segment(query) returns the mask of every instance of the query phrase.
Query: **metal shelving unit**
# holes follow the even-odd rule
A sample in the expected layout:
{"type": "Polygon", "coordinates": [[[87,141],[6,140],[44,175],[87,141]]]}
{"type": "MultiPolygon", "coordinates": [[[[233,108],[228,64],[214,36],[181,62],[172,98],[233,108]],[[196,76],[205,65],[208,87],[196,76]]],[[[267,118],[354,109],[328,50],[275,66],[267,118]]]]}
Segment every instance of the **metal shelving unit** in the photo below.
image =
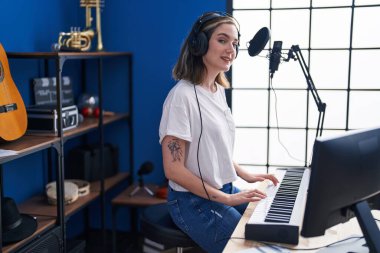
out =
{"type": "MultiPolygon", "coordinates": [[[[133,168],[133,132],[132,121],[133,103],[132,99],[133,89],[133,81],[132,72],[133,58],[131,53],[127,52],[11,52],[7,52],[8,59],[37,59],[45,60],[45,71],[47,72],[49,61],[55,61],[55,75],[57,79],[56,91],[57,95],[58,129],[58,136],[25,135],[16,141],[4,143],[0,143],[0,148],[18,151],[17,155],[0,158],[0,194],[3,195],[2,182],[2,165],[13,160],[47,149],[54,149],[57,154],[56,178],[57,182],[57,194],[58,202],[56,207],[48,205],[46,198],[43,194],[31,198],[19,205],[19,211],[37,217],[38,225],[37,231],[34,234],[20,242],[2,247],[2,241],[0,237],[0,252],[16,252],[24,246],[38,238],[41,234],[59,226],[62,237],[61,244],[61,251],[66,253],[66,219],[86,206],[94,200],[100,198],[101,202],[101,223],[104,241],[105,239],[105,194],[109,189],[128,178],[132,182],[133,168]],[[63,132],[62,123],[62,73],[64,65],[67,61],[80,60],[84,62],[88,60],[97,60],[97,69],[99,104],[100,113],[103,111],[103,60],[107,58],[123,58],[127,60],[128,64],[128,108],[128,113],[119,113],[110,116],[106,116],[101,113],[99,118],[85,118],[83,122],[77,127],[68,131],[63,132]],[[91,182],[91,190],[90,194],[78,200],[73,204],[65,206],[63,201],[64,183],[64,145],[67,140],[81,136],[98,129],[99,135],[100,151],[103,155],[104,139],[104,126],[123,120],[127,120],[129,128],[129,168],[128,172],[121,172],[110,178],[104,179],[104,166],[102,172],[102,179],[96,182],[91,182]]],[[[101,155],[101,163],[103,164],[104,157],[101,155]]],[[[82,67],[82,75],[86,74],[82,67]]],[[[0,224],[0,233],[2,228],[0,224]]]]}

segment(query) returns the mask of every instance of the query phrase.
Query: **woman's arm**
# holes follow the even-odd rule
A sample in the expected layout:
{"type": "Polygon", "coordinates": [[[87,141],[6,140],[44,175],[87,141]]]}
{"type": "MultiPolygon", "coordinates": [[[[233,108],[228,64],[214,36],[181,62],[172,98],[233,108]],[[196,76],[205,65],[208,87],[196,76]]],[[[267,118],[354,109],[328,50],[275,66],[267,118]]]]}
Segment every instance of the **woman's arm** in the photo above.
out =
{"type": "Polygon", "coordinates": [[[258,182],[259,181],[263,181],[266,179],[270,180],[275,185],[277,185],[279,182],[277,178],[272,174],[254,174],[250,172],[249,172],[234,162],[234,167],[239,177],[250,183],[258,182]]]}
{"type": "Polygon", "coordinates": [[[215,188],[204,182],[204,187],[201,179],[192,173],[184,165],[186,150],[185,141],[173,136],[165,136],[162,142],[163,163],[166,177],[170,180],[173,181],[189,191],[197,195],[206,199],[210,198],[210,200],[232,206],[253,201],[257,201],[265,197],[265,194],[257,190],[251,190],[242,192],[235,194],[227,194],[215,188]],[[208,195],[208,197],[204,188],[206,188],[208,195]]]}

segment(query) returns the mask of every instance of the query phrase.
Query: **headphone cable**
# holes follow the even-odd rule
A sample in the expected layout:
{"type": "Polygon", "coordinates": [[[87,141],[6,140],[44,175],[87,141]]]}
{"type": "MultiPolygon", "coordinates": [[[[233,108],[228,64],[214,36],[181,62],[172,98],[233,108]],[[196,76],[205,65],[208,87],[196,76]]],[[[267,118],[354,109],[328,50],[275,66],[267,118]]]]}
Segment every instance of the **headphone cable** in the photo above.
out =
{"type": "Polygon", "coordinates": [[[203,131],[203,124],[201,112],[200,106],[196,89],[195,84],[193,85],[195,94],[198,107],[200,118],[200,124],[201,128],[200,129],[200,133],[197,148],[197,162],[198,168],[202,183],[204,189],[208,199],[211,201],[209,194],[205,186],[203,178],[200,167],[199,158],[199,153],[200,143],[203,131]]]}
{"type": "MultiPolygon", "coordinates": [[[[201,171],[199,160],[199,153],[200,143],[203,131],[203,123],[202,116],[201,112],[200,105],[196,89],[196,85],[194,83],[193,85],[195,94],[199,112],[200,118],[200,126],[201,126],[199,138],[197,148],[197,162],[199,173],[202,183],[203,187],[208,199],[209,200],[212,207],[212,212],[214,215],[215,236],[215,240],[216,238],[217,232],[217,226],[216,222],[217,216],[216,212],[213,207],[214,203],[212,202],[208,192],[205,185],[201,171]]],[[[214,241],[217,242],[216,240],[214,241]]]]}

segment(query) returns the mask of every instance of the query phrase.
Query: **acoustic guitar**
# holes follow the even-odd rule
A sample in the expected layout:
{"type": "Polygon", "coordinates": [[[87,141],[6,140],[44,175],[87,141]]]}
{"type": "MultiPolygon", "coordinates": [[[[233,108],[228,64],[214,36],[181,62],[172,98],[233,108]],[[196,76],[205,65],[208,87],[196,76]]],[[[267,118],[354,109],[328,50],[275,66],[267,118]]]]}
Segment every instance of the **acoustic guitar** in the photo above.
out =
{"type": "Polygon", "coordinates": [[[11,141],[15,140],[23,136],[26,131],[27,127],[27,115],[24,103],[20,94],[11,76],[7,57],[3,47],[0,42],[0,140],[11,141]]]}

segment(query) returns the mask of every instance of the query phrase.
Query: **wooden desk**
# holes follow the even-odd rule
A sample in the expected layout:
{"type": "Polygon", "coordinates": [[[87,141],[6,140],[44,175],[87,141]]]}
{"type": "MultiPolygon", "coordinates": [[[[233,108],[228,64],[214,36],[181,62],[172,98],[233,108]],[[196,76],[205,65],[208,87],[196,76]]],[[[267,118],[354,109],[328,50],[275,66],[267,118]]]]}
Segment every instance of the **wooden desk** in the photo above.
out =
{"type": "MultiPolygon", "coordinates": [[[[157,198],[157,197],[149,195],[148,193],[141,188],[135,195],[131,196],[130,195],[131,192],[135,189],[136,185],[135,183],[127,188],[112,200],[112,205],[124,206],[128,206],[141,207],[157,204],[164,203],[166,202],[166,199],[157,198]]],[[[157,185],[151,184],[147,184],[146,186],[154,193],[157,191],[158,187],[157,185]]]]}
{"type": "MultiPolygon", "coordinates": [[[[349,237],[353,235],[362,235],[362,233],[356,218],[354,218],[349,221],[345,223],[334,226],[327,230],[324,236],[309,238],[300,237],[298,245],[294,245],[282,244],[286,247],[289,247],[294,249],[305,248],[315,248],[324,246],[338,241],[349,237]]],[[[226,253],[237,253],[242,250],[249,249],[254,247],[263,246],[261,243],[250,240],[245,240],[244,238],[245,229],[245,225],[248,221],[258,203],[250,203],[233,233],[231,237],[240,238],[242,239],[230,239],[227,244],[223,252],[226,253]]],[[[257,188],[265,192],[265,190],[267,183],[263,181],[257,188]]],[[[374,217],[380,219],[380,211],[375,209],[372,213],[374,217]]],[[[300,250],[289,250],[292,252],[315,252],[319,250],[311,250],[306,251],[300,250]]],[[[275,245],[281,245],[280,243],[275,245]]]]}
{"type": "MultiPolygon", "coordinates": [[[[141,188],[135,195],[131,196],[130,197],[130,193],[135,189],[136,185],[137,184],[133,184],[125,189],[125,190],[118,195],[111,201],[112,205],[112,220],[113,226],[112,224],[113,236],[112,234],[113,240],[113,252],[116,252],[116,217],[118,208],[123,206],[127,206],[131,207],[131,230],[137,233],[137,223],[138,217],[136,207],[144,207],[148,206],[167,202],[167,199],[158,198],[149,194],[145,190],[141,188]]],[[[155,194],[159,186],[153,184],[146,184],[145,186],[149,188],[155,194]]]]}

